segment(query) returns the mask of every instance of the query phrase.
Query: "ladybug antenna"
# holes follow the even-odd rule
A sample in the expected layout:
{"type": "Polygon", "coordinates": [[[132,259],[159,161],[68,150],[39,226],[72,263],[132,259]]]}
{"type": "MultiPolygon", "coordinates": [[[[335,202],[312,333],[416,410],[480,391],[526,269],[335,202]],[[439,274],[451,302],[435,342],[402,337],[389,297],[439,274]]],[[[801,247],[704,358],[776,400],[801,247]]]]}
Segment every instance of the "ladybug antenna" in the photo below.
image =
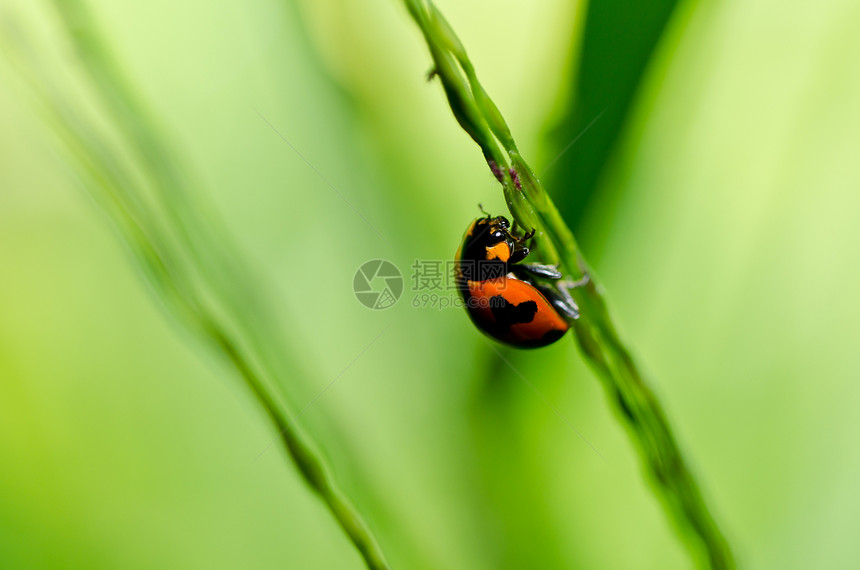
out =
{"type": "Polygon", "coordinates": [[[492,216],[486,211],[485,211],[481,203],[478,203],[478,207],[481,212],[487,216],[487,220],[488,219],[492,216]]]}

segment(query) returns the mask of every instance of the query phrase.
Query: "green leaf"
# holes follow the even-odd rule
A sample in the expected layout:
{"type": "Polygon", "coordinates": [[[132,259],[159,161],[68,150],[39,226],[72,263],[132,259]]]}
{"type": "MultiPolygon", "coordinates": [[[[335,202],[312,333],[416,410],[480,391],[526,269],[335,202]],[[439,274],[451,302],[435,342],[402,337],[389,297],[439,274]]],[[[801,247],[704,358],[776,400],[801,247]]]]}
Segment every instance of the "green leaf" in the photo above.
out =
{"type": "Polygon", "coordinates": [[[574,38],[570,60],[572,65],[570,98],[563,107],[568,111],[551,131],[547,162],[541,173],[563,216],[572,229],[577,230],[587,212],[593,196],[627,122],[631,107],[646,69],[677,4],[677,0],[656,0],[649,2],[634,0],[593,0],[588,3],[585,26],[581,37],[574,38]]]}

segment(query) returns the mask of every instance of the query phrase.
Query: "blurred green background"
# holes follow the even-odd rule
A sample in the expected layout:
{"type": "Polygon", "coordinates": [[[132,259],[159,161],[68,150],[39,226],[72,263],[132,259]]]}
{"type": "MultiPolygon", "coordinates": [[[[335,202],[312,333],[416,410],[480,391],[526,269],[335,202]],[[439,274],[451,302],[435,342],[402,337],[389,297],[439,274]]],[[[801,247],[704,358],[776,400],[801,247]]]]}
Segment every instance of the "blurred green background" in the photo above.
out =
{"type": "MultiPolygon", "coordinates": [[[[449,260],[478,203],[500,213],[501,193],[478,150],[452,119],[438,84],[425,82],[430,60],[420,35],[399,2],[254,1],[89,1],[115,55],[182,155],[176,158],[201,180],[202,194],[239,250],[301,364],[277,386],[323,451],[337,480],[368,521],[394,568],[689,568],[692,562],[645,480],[628,438],[570,339],[532,352],[503,351],[518,373],[505,365],[459,309],[413,309],[408,275],[415,259],[449,260]],[[393,261],[407,277],[407,290],[395,308],[372,312],[355,301],[351,288],[356,267],[376,257],[393,261]]],[[[771,0],[678,2],[438,1],[466,45],[483,83],[504,113],[522,150],[560,202],[612,300],[613,313],[660,396],[743,568],[857,568],[860,564],[860,455],[860,382],[860,263],[860,4],[852,0],[782,3],[771,0]]],[[[362,568],[358,554],[273,440],[274,430],[225,359],[203,345],[170,317],[42,116],[12,59],[14,41],[24,41],[63,96],[98,117],[98,102],[83,91],[80,65],[49,2],[2,1],[0,15],[6,46],[0,59],[0,568],[362,568]]]]}

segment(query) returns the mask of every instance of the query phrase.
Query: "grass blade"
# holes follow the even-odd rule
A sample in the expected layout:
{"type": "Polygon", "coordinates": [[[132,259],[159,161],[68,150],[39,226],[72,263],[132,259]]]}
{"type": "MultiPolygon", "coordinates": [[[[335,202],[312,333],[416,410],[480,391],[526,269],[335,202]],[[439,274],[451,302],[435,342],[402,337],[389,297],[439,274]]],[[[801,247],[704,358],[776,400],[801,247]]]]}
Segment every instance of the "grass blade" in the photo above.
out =
{"type": "Polygon", "coordinates": [[[389,567],[377,542],[357,510],[339,490],[315,445],[299,426],[288,406],[278,397],[276,386],[285,384],[290,377],[304,374],[295,348],[282,341],[252,271],[242,265],[235,247],[196,194],[201,188],[141,101],[113,58],[85,5],[77,0],[56,0],[53,4],[89,79],[88,85],[102,105],[110,124],[115,127],[132,160],[113,145],[113,140],[84,118],[86,113],[72,104],[47,74],[41,73],[33,50],[27,51],[20,38],[6,37],[17,56],[19,73],[31,85],[35,99],[50,125],[54,128],[84,179],[87,189],[104,209],[171,316],[226,359],[237,372],[277,430],[281,444],[310,488],[319,496],[362,556],[368,568],[379,570],[389,567]]]}
{"type": "Polygon", "coordinates": [[[567,113],[550,132],[551,149],[564,149],[542,169],[549,188],[566,220],[573,229],[578,228],[621,134],[644,72],[677,4],[677,0],[660,0],[644,3],[633,0],[590,0],[587,4],[585,25],[581,37],[576,37],[572,50],[578,57],[571,58],[573,88],[568,96],[567,113]],[[570,144],[579,138],[574,147],[570,144]]]}
{"type": "MultiPolygon", "coordinates": [[[[613,403],[627,425],[657,492],[671,518],[691,541],[696,555],[702,551],[709,567],[720,570],[735,568],[733,556],[726,540],[715,522],[672,432],[664,412],[656,397],[646,384],[636,364],[616,331],[600,287],[592,278],[587,285],[572,291],[583,315],[574,324],[576,339],[588,362],[601,379],[613,403]]],[[[567,277],[577,280],[590,273],[572,232],[534,173],[522,157],[501,114],[479,83],[474,69],[462,45],[445,19],[429,0],[405,0],[407,7],[424,35],[435,65],[434,74],[440,78],[452,110],[459,123],[480,147],[491,170],[502,185],[505,198],[513,216],[522,227],[535,228],[542,256],[546,262],[559,262],[567,277]]]]}

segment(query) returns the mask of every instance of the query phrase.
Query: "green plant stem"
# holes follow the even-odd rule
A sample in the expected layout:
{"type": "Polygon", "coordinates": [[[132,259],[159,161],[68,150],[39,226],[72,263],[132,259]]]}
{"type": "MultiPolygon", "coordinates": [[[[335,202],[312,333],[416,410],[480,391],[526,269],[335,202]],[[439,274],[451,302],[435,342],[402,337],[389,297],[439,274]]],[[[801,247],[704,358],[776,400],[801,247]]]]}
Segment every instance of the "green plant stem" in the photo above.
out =
{"type": "MultiPolygon", "coordinates": [[[[728,544],[713,518],[673,434],[663,410],[618,334],[610,317],[600,286],[591,278],[586,286],[571,291],[580,307],[581,316],[573,326],[580,349],[601,380],[613,404],[625,421],[652,482],[669,515],[692,545],[697,559],[702,552],[709,567],[722,570],[734,568],[735,564],[728,544]]],[[[505,198],[514,219],[523,227],[534,228],[544,261],[558,263],[568,278],[578,279],[591,274],[572,233],[532,170],[520,155],[502,115],[482,87],[459,39],[434,5],[429,0],[405,0],[406,6],[424,35],[434,62],[433,74],[440,78],[454,116],[462,127],[481,148],[490,168],[502,185],[505,198]]]]}
{"type": "MultiPolygon", "coordinates": [[[[278,395],[275,386],[288,384],[288,370],[294,377],[303,373],[294,349],[281,340],[252,273],[237,263],[240,257],[225,232],[217,231],[213,217],[201,215],[202,202],[194,199],[195,182],[170,146],[168,137],[162,135],[111,56],[85,6],[77,0],[52,0],[90,80],[89,85],[102,103],[111,124],[119,129],[121,141],[131,152],[131,163],[84,115],[40,68],[33,52],[26,52],[27,60],[17,66],[22,76],[33,88],[36,101],[82,173],[88,190],[113,221],[170,314],[230,362],[278,431],[278,438],[308,486],[319,496],[372,570],[389,569],[382,551],[360,515],[336,485],[321,456],[278,395]]],[[[11,38],[20,58],[25,49],[22,38],[11,38]]]]}

